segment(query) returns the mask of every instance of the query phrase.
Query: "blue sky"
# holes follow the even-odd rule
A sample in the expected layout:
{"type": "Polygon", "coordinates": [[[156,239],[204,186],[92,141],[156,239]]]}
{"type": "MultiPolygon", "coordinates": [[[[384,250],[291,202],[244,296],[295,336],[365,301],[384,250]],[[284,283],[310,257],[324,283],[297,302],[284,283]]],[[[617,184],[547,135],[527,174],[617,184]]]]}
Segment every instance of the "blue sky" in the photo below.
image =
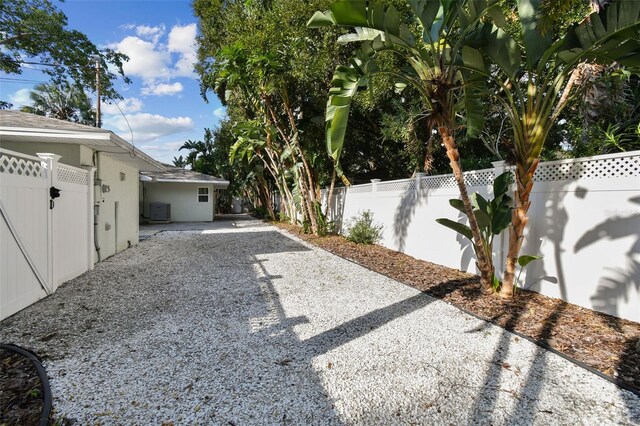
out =
{"type": "MultiPolygon", "coordinates": [[[[208,105],[200,96],[198,82],[192,66],[196,59],[195,54],[196,19],[193,15],[190,1],[165,0],[141,1],[69,0],[62,2],[53,0],[54,4],[68,16],[68,27],[85,33],[94,44],[103,47],[107,46],[126,54],[131,58],[124,68],[126,74],[134,82],[128,85],[120,81],[115,85],[125,100],[119,102],[120,109],[125,113],[133,131],[133,144],[160,161],[171,163],[173,157],[179,155],[178,149],[184,141],[202,139],[205,127],[214,127],[224,114],[224,110],[215,95],[210,96],[208,105]]],[[[2,81],[2,99],[11,101],[16,109],[28,101],[28,93],[36,81],[47,81],[47,76],[35,70],[26,70],[21,76],[5,76],[30,81],[2,81]]],[[[131,133],[122,115],[114,105],[103,105],[103,127],[112,130],[131,143],[131,133]]]]}

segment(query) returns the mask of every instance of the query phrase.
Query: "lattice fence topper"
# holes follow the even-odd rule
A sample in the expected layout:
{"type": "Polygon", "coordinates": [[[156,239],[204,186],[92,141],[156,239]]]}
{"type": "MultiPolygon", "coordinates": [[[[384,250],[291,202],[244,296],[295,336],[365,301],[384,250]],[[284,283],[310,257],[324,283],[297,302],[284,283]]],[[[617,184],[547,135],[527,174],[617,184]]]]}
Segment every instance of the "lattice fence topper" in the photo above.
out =
{"type": "Polygon", "coordinates": [[[85,185],[85,186],[89,184],[89,172],[84,170],[69,167],[59,164],[57,172],[58,172],[58,181],[75,184],[81,185],[85,185]]]}
{"type": "Polygon", "coordinates": [[[401,191],[414,190],[416,186],[416,182],[415,179],[408,179],[406,180],[401,180],[385,182],[381,182],[376,184],[377,191],[401,191]]]}
{"type": "Polygon", "coordinates": [[[372,192],[372,184],[365,184],[361,185],[353,186],[349,187],[349,193],[367,193],[372,192]]]}
{"type": "MultiPolygon", "coordinates": [[[[422,178],[421,183],[421,188],[428,189],[451,188],[457,188],[457,184],[453,174],[445,174],[447,175],[427,176],[422,178]]],[[[464,172],[464,179],[466,186],[481,186],[490,185],[493,183],[494,175],[494,169],[485,169],[483,170],[464,172]]]]}
{"type": "Polygon", "coordinates": [[[47,172],[46,168],[41,161],[32,160],[20,158],[13,156],[2,154],[0,157],[0,173],[5,173],[14,175],[27,176],[39,178],[47,178],[47,172]]]}
{"type": "Polygon", "coordinates": [[[612,158],[608,158],[581,160],[560,163],[556,162],[546,163],[541,163],[535,173],[533,180],[539,182],[550,181],[605,178],[628,177],[640,177],[640,155],[636,154],[625,156],[619,156],[612,158]]]}

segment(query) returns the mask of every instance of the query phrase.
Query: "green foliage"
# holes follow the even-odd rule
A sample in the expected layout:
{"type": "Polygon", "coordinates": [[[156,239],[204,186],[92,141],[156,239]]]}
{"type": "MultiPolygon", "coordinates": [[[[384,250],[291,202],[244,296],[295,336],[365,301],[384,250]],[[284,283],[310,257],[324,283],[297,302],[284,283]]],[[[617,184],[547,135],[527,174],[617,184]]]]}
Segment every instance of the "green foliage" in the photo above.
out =
{"type": "MultiPolygon", "coordinates": [[[[513,208],[513,199],[507,194],[509,191],[509,186],[512,181],[512,176],[510,172],[504,172],[495,179],[493,184],[494,198],[490,200],[487,200],[479,194],[475,193],[470,197],[475,214],[482,234],[484,245],[490,255],[492,246],[494,236],[498,235],[510,225],[511,221],[511,212],[513,208]]],[[[472,238],[471,230],[467,225],[444,218],[440,218],[435,221],[460,233],[471,240],[472,238]]],[[[452,207],[466,215],[465,209],[461,200],[452,198],[449,202],[452,207]]]]}
{"type": "Polygon", "coordinates": [[[22,106],[21,111],[30,113],[92,126],[95,124],[95,113],[92,108],[90,100],[82,88],[77,84],[74,85],[65,80],[58,83],[54,82],[37,84],[29,94],[32,106],[22,106]]]}
{"type": "Polygon", "coordinates": [[[375,244],[381,239],[383,227],[382,225],[374,223],[373,214],[370,210],[366,210],[359,213],[359,215],[351,220],[347,225],[347,234],[346,238],[350,241],[359,244],[375,244]]]}
{"type": "Polygon", "coordinates": [[[521,275],[525,267],[534,261],[542,258],[541,256],[527,255],[522,255],[518,257],[517,262],[520,267],[520,272],[519,270],[518,276],[514,284],[514,286],[517,290],[521,275]]]}
{"type": "Polygon", "coordinates": [[[355,32],[339,37],[338,43],[362,42],[360,50],[346,65],[338,66],[334,72],[325,113],[326,146],[329,154],[338,165],[345,145],[349,116],[360,88],[368,86],[380,75],[389,76],[398,92],[412,88],[422,102],[422,114],[429,118],[427,127],[442,126],[453,129],[460,124],[469,138],[477,137],[483,125],[484,117],[484,106],[479,97],[485,82],[484,58],[479,51],[465,44],[469,36],[488,9],[479,7],[475,2],[466,9],[462,2],[436,1],[429,2],[409,1],[412,13],[401,15],[393,5],[387,6],[382,3],[335,1],[326,12],[316,12],[308,22],[309,27],[341,26],[354,28],[355,32]],[[423,37],[416,37],[417,27],[408,23],[414,20],[420,21],[423,37]],[[390,64],[386,59],[391,55],[399,59],[390,64]],[[458,20],[458,15],[466,18],[458,20]],[[483,70],[479,73],[475,70],[479,68],[483,70]]]}
{"type": "Polygon", "coordinates": [[[549,138],[551,144],[562,144],[565,149],[561,154],[570,158],[591,156],[640,149],[640,135],[637,128],[640,121],[640,108],[636,108],[640,103],[640,78],[636,75],[626,75],[625,70],[615,67],[600,70],[594,75],[588,75],[589,80],[596,79],[579,99],[562,112],[560,123],[552,129],[549,138]]]}
{"type": "MultiPolygon", "coordinates": [[[[505,172],[494,179],[493,186],[494,199],[487,200],[479,194],[475,193],[470,197],[472,204],[474,213],[479,226],[482,238],[482,245],[488,258],[492,260],[493,254],[493,245],[494,237],[498,235],[507,228],[511,223],[513,204],[512,198],[508,195],[509,187],[512,182],[512,176],[510,172],[505,172]]],[[[446,218],[440,218],[435,221],[453,230],[464,236],[473,242],[472,232],[469,226],[446,218]]],[[[462,202],[460,199],[450,199],[450,205],[466,216],[466,211],[462,202]]],[[[499,282],[494,275],[494,289],[497,289],[499,282]]]]}
{"type": "Polygon", "coordinates": [[[287,222],[291,219],[287,216],[287,214],[283,212],[278,212],[278,220],[282,222],[287,222]]]}
{"type": "Polygon", "coordinates": [[[256,206],[254,209],[254,215],[259,218],[264,218],[268,217],[268,211],[266,207],[262,206],[256,206]]]}
{"type": "Polygon", "coordinates": [[[174,156],[173,160],[173,164],[175,167],[184,168],[189,164],[187,160],[181,155],[177,157],[174,156]]]}
{"type": "Polygon", "coordinates": [[[319,202],[315,202],[314,207],[316,211],[316,215],[318,222],[318,236],[325,236],[330,234],[334,234],[336,231],[335,226],[335,222],[329,220],[324,214],[322,210],[322,204],[319,202]]]}
{"type": "Polygon", "coordinates": [[[123,75],[122,64],[129,58],[108,48],[99,49],[82,33],[67,28],[67,17],[48,0],[2,0],[0,10],[0,71],[10,74],[21,74],[24,60],[52,64],[44,70],[58,84],[70,79],[87,89],[95,89],[95,64],[94,55],[98,55],[101,63],[101,98],[105,100],[122,98],[115,90],[114,82],[119,75],[123,77],[125,82],[131,82],[123,75]]]}

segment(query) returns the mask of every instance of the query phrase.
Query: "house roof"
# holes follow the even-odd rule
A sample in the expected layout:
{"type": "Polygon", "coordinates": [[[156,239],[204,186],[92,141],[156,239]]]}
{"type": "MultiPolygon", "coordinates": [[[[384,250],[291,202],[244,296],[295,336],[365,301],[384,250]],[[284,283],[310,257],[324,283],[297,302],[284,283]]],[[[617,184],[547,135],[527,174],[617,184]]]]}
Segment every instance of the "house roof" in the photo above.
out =
{"type": "Polygon", "coordinates": [[[102,152],[120,161],[127,163],[140,170],[157,171],[164,170],[164,166],[159,162],[114,133],[108,130],[18,111],[12,110],[0,110],[0,138],[6,138],[13,141],[30,143],[37,142],[41,143],[72,144],[84,145],[96,151],[102,152]]]}
{"type": "Polygon", "coordinates": [[[215,188],[226,189],[230,182],[221,178],[185,169],[167,165],[163,165],[165,169],[163,171],[151,172],[146,171],[141,173],[141,180],[146,181],[157,182],[164,183],[190,183],[213,184],[215,188]]]}

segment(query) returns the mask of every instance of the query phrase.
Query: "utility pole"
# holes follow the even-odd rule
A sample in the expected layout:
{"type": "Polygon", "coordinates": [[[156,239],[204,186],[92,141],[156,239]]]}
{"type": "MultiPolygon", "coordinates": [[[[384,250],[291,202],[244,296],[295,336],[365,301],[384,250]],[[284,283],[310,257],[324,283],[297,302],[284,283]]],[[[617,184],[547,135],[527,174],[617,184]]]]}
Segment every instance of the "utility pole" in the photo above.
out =
{"type": "Polygon", "coordinates": [[[93,58],[95,60],[96,68],[96,90],[97,94],[96,111],[96,116],[95,127],[101,128],[101,110],[100,87],[100,59],[101,59],[99,55],[94,55],[93,58]]]}

